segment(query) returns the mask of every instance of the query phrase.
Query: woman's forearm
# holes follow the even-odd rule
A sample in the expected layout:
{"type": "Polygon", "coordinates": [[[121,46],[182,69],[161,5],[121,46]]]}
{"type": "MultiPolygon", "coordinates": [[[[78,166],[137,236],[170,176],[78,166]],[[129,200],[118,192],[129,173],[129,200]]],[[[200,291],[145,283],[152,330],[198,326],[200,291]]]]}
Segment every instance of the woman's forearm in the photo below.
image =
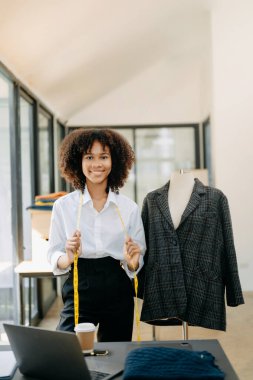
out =
{"type": "Polygon", "coordinates": [[[60,256],[57,262],[57,266],[59,269],[63,269],[63,270],[68,268],[72,263],[74,261],[71,261],[71,260],[67,254],[60,256]]]}

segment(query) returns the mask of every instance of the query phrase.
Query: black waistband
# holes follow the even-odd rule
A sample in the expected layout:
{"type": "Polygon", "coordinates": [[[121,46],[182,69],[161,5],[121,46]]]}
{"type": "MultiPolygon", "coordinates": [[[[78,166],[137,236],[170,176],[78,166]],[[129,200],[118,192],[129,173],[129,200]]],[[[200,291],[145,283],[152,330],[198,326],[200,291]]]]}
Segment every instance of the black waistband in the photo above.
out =
{"type": "MultiPolygon", "coordinates": [[[[108,256],[109,257],[97,258],[93,258],[89,259],[81,258],[78,259],[78,269],[82,270],[97,269],[108,269],[118,267],[120,267],[120,261],[108,256]]],[[[71,270],[73,270],[73,265],[72,263],[71,270]]]]}

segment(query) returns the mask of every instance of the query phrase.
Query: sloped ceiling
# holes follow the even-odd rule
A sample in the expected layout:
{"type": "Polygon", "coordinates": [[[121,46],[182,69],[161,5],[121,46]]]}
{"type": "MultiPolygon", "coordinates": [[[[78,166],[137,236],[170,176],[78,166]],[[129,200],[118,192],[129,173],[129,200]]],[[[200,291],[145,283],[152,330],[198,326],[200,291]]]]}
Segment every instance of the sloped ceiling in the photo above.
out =
{"type": "Polygon", "coordinates": [[[0,60],[61,118],[67,120],[95,101],[132,78],[163,57],[174,59],[179,56],[185,57],[190,51],[196,54],[202,50],[206,42],[202,30],[212,2],[199,0],[74,0],[0,0],[0,60]]]}

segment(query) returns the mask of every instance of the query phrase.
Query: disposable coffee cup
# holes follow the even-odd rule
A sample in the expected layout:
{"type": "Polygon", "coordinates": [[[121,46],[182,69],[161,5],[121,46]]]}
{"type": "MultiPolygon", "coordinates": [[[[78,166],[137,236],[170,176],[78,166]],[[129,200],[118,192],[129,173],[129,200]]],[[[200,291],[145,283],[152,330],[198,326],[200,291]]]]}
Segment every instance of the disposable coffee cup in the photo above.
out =
{"type": "Polygon", "coordinates": [[[79,340],[81,347],[83,353],[89,353],[93,351],[94,347],[94,345],[95,325],[91,323],[80,323],[76,325],[74,329],[79,340]]]}

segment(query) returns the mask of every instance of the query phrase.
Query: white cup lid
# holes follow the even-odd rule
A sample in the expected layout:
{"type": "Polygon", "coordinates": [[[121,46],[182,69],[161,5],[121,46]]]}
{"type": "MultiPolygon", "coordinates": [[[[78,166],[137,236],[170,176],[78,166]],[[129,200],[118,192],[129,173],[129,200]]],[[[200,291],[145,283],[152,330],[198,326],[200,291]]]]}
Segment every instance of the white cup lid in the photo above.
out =
{"type": "Polygon", "coordinates": [[[92,323],[80,323],[76,325],[74,329],[76,333],[77,332],[86,332],[95,331],[95,325],[92,323]]]}

